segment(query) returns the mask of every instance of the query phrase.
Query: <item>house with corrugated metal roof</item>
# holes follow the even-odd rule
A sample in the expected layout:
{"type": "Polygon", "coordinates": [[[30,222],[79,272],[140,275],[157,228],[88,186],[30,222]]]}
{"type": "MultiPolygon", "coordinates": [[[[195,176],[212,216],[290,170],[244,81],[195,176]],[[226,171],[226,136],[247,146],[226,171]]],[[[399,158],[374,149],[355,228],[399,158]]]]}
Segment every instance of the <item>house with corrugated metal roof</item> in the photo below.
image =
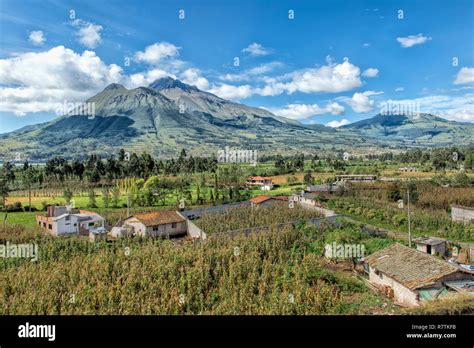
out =
{"type": "Polygon", "coordinates": [[[416,306],[421,304],[426,301],[438,298],[447,295],[446,283],[449,282],[463,280],[474,280],[473,276],[463,271],[457,266],[425,252],[413,249],[397,243],[378,251],[372,254],[365,259],[366,267],[368,265],[369,281],[390,297],[397,303],[410,306],[416,306]]]}

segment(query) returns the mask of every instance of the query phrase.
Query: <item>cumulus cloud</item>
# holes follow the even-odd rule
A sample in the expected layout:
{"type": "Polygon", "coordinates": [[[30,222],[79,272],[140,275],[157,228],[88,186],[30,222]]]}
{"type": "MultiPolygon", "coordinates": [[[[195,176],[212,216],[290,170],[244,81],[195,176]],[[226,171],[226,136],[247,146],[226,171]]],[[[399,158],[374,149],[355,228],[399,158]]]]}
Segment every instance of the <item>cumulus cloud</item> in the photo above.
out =
{"type": "Polygon", "coordinates": [[[401,47],[408,48],[417,45],[422,44],[432,39],[431,37],[425,36],[421,33],[420,33],[416,35],[410,35],[406,37],[399,37],[396,39],[401,45],[401,47]]]}
{"type": "Polygon", "coordinates": [[[161,62],[167,58],[177,57],[179,55],[179,51],[180,47],[178,47],[168,42],[158,42],[151,45],[147,46],[143,52],[139,51],[135,53],[135,59],[140,62],[144,62],[150,64],[156,64],[161,62]]]}
{"type": "Polygon", "coordinates": [[[221,84],[217,86],[214,86],[207,91],[214,94],[222,98],[226,99],[235,100],[239,100],[247,98],[252,95],[252,90],[251,86],[247,85],[235,86],[227,84],[221,84]]]}
{"type": "Polygon", "coordinates": [[[36,53],[25,53],[12,58],[0,59],[0,84],[7,87],[0,87],[0,111],[13,112],[20,115],[30,112],[46,111],[55,111],[58,103],[69,102],[81,102],[99,91],[108,84],[114,82],[119,82],[123,80],[122,69],[114,64],[107,65],[92,51],[84,51],[81,55],[63,46],[57,46],[47,51],[36,53]]]}
{"type": "Polygon", "coordinates": [[[362,76],[371,78],[373,77],[377,77],[379,72],[379,70],[375,68],[367,68],[362,74],[362,76]]]}
{"type": "Polygon", "coordinates": [[[351,123],[350,122],[348,119],[341,119],[340,121],[336,120],[331,121],[326,124],[326,126],[335,128],[340,127],[351,123]]]}
{"type": "Polygon", "coordinates": [[[43,45],[46,40],[42,31],[31,31],[29,34],[29,42],[30,42],[35,45],[43,45]]]}
{"type": "Polygon", "coordinates": [[[382,94],[383,92],[366,91],[361,93],[357,92],[353,94],[352,98],[345,98],[346,103],[350,106],[354,112],[359,113],[366,112],[370,111],[374,109],[375,104],[374,100],[372,100],[368,97],[375,95],[382,94]]]}
{"type": "Polygon", "coordinates": [[[137,73],[131,75],[127,77],[125,77],[123,83],[129,88],[134,88],[142,86],[146,86],[158,79],[163,78],[169,76],[175,78],[177,77],[175,75],[167,71],[161,69],[155,68],[145,72],[137,73]]]}
{"type": "Polygon", "coordinates": [[[188,69],[187,69],[182,73],[180,77],[183,82],[188,84],[193,85],[202,90],[208,90],[209,88],[209,81],[204,77],[202,75],[200,70],[196,68],[190,68],[188,69]]]}
{"type": "Polygon", "coordinates": [[[416,108],[422,113],[428,113],[442,117],[451,120],[463,122],[474,122],[474,105],[472,101],[474,98],[474,94],[468,93],[462,96],[434,95],[425,97],[410,99],[404,99],[383,101],[382,104],[392,103],[390,104],[397,106],[401,109],[416,108]]]}
{"type": "Polygon", "coordinates": [[[243,81],[254,80],[256,76],[257,76],[271,72],[277,68],[283,66],[282,62],[274,61],[268,63],[262,64],[250,69],[246,70],[242,73],[238,74],[225,74],[218,77],[221,80],[231,82],[236,82],[243,81]]]}
{"type": "Polygon", "coordinates": [[[473,83],[474,81],[474,67],[465,67],[461,68],[456,77],[456,78],[453,83],[456,84],[464,84],[473,83]]]}
{"type": "Polygon", "coordinates": [[[360,78],[360,68],[350,63],[349,58],[344,58],[343,62],[339,64],[334,64],[328,56],[327,64],[321,67],[299,70],[286,75],[277,79],[270,79],[264,87],[257,88],[256,92],[261,95],[266,96],[278,95],[284,92],[291,94],[295,92],[312,93],[322,92],[331,93],[336,93],[350,90],[362,85],[360,78]]]}
{"type": "Polygon", "coordinates": [[[96,48],[100,44],[102,40],[101,36],[101,32],[103,28],[101,25],[99,25],[79,19],[77,19],[72,22],[73,26],[79,29],[76,34],[80,43],[86,47],[91,49],[96,48]]]}
{"type": "Polygon", "coordinates": [[[270,50],[269,50],[265,48],[260,44],[254,42],[247,47],[241,50],[243,51],[241,52],[248,53],[252,56],[263,56],[268,55],[271,53],[270,50]]]}
{"type": "Polygon", "coordinates": [[[333,115],[338,115],[342,114],[345,110],[343,106],[335,102],[327,104],[325,107],[321,107],[317,104],[289,104],[282,108],[266,108],[270,111],[276,115],[296,120],[301,120],[308,119],[316,115],[324,114],[329,113],[333,115]]]}

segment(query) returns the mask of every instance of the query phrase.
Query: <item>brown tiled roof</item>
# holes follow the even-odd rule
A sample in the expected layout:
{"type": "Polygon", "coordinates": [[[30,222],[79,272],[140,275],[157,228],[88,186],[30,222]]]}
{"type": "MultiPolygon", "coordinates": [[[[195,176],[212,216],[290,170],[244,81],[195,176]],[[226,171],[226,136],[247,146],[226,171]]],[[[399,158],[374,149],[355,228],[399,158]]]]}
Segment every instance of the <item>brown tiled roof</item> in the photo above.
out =
{"type": "Polygon", "coordinates": [[[250,202],[255,204],[259,204],[270,199],[271,197],[267,195],[261,195],[259,196],[253,197],[251,200],[250,198],[250,202]]]}
{"type": "Polygon", "coordinates": [[[257,181],[264,180],[273,180],[269,177],[256,176],[252,177],[249,177],[248,180],[259,180],[257,181]]]}
{"type": "Polygon", "coordinates": [[[265,195],[262,195],[254,197],[249,201],[255,204],[259,204],[268,200],[275,200],[284,201],[288,201],[288,197],[286,196],[273,196],[265,195]]]}
{"type": "Polygon", "coordinates": [[[186,220],[175,211],[156,211],[152,212],[137,214],[133,215],[132,217],[136,218],[146,226],[153,226],[181,222],[186,220]]]}
{"type": "Polygon", "coordinates": [[[460,271],[457,267],[432,255],[396,243],[384,249],[378,251],[367,257],[366,261],[372,268],[376,269],[395,280],[401,284],[412,290],[429,285],[435,282],[439,279],[445,276],[460,271]]]}

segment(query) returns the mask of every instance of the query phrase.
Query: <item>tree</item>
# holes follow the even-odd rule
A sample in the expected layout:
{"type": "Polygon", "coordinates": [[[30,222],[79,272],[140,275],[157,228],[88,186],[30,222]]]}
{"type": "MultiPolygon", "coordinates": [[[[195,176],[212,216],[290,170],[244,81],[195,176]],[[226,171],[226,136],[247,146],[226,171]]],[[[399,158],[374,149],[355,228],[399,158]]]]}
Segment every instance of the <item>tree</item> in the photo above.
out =
{"type": "Polygon", "coordinates": [[[28,190],[29,206],[29,210],[31,213],[31,191],[32,185],[34,182],[36,178],[36,173],[37,175],[36,169],[32,166],[27,163],[29,162],[25,162],[24,168],[22,174],[22,180],[24,184],[28,190]]]}
{"type": "Polygon", "coordinates": [[[101,191],[102,195],[102,198],[104,203],[104,207],[107,208],[109,207],[110,201],[110,191],[108,186],[104,186],[101,191]]]}
{"type": "Polygon", "coordinates": [[[0,179],[0,194],[2,206],[4,208],[6,203],[6,199],[8,196],[9,191],[7,182],[4,178],[0,179]]]}
{"type": "Polygon", "coordinates": [[[112,204],[114,208],[118,207],[118,205],[120,197],[120,190],[118,186],[114,186],[112,190],[112,204]]]}
{"type": "Polygon", "coordinates": [[[68,188],[66,188],[65,190],[64,188],[63,195],[64,197],[67,203],[68,203],[72,200],[73,196],[73,192],[68,188]]]}
{"type": "Polygon", "coordinates": [[[93,208],[97,208],[96,200],[96,196],[95,192],[93,188],[89,188],[88,193],[89,202],[88,207],[93,208]]]}
{"type": "Polygon", "coordinates": [[[314,183],[314,179],[310,170],[309,170],[305,173],[304,178],[304,183],[308,185],[312,185],[314,183]]]}

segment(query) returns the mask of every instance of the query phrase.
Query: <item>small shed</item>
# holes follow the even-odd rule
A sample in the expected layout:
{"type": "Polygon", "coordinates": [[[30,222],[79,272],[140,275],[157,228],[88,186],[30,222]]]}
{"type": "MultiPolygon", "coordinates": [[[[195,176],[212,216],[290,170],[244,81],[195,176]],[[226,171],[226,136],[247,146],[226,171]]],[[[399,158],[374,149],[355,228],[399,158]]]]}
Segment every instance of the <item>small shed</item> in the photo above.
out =
{"type": "Polygon", "coordinates": [[[446,239],[439,238],[435,237],[420,237],[413,240],[416,245],[417,250],[433,255],[438,255],[445,256],[447,249],[447,243],[446,239]]]}

